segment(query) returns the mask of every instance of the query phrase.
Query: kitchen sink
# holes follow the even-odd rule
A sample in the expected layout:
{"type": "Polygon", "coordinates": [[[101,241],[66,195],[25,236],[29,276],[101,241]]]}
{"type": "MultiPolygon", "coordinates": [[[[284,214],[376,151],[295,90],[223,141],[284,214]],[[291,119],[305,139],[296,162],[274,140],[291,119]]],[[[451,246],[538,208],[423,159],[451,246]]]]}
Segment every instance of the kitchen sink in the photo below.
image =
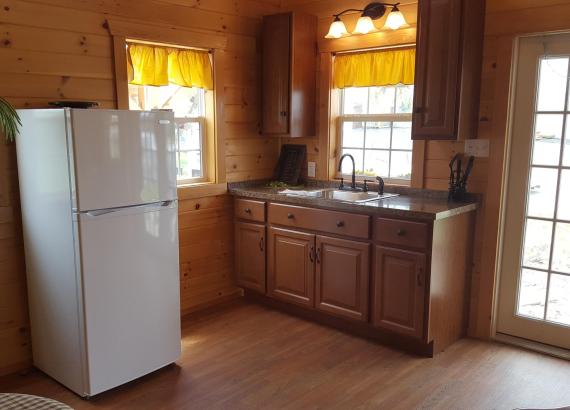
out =
{"type": "Polygon", "coordinates": [[[399,194],[386,193],[381,195],[375,192],[352,191],[335,189],[320,189],[322,190],[300,191],[287,190],[282,193],[287,195],[319,198],[326,199],[335,200],[343,202],[360,203],[375,201],[398,196],[399,194]]]}

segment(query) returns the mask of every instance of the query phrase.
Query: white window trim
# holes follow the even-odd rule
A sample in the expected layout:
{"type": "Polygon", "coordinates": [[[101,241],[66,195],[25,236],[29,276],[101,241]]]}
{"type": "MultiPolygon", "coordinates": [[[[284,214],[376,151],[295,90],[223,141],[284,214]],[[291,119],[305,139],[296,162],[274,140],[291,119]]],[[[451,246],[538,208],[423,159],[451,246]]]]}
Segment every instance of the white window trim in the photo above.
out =
{"type": "MultiPolygon", "coordinates": [[[[337,154],[336,163],[339,164],[339,163],[343,148],[352,148],[343,146],[343,136],[344,122],[412,122],[412,113],[406,113],[398,114],[396,113],[392,113],[388,114],[339,114],[338,122],[339,148],[337,154]]],[[[410,186],[411,184],[411,179],[384,178],[386,184],[410,186]]],[[[413,152],[413,149],[391,149],[377,149],[380,150],[394,152],[413,152]]],[[[358,181],[369,180],[370,176],[359,174],[355,174],[358,181]]],[[[352,175],[348,174],[343,174],[337,171],[336,175],[336,179],[345,178],[352,175]]],[[[362,150],[365,148],[355,147],[353,148],[362,150]]],[[[344,104],[342,100],[340,104],[344,104]]]]}
{"type": "Polygon", "coordinates": [[[176,137],[176,155],[179,156],[180,152],[178,145],[179,141],[178,130],[181,125],[188,123],[197,122],[200,126],[200,153],[202,176],[200,177],[181,179],[177,179],[177,186],[185,185],[189,185],[207,182],[209,181],[207,173],[206,163],[205,159],[206,155],[206,150],[208,146],[208,134],[206,131],[206,119],[204,115],[199,117],[176,117],[175,120],[177,136],[176,137]]]}

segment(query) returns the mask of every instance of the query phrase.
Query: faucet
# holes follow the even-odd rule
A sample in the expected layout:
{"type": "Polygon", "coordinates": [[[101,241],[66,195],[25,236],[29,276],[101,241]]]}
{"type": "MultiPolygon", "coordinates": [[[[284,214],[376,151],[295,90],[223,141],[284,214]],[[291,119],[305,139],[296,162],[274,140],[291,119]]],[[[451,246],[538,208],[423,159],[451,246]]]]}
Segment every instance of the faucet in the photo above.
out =
{"type": "MultiPolygon", "coordinates": [[[[352,181],[351,186],[352,190],[356,190],[356,186],[355,165],[355,161],[352,155],[348,154],[343,154],[345,155],[342,155],[339,161],[338,171],[341,172],[343,160],[347,157],[351,159],[352,163],[352,181]]],[[[341,177],[341,183],[339,189],[343,189],[344,185],[343,183],[343,179],[341,177]]]]}
{"type": "Polygon", "coordinates": [[[378,193],[380,196],[384,194],[384,187],[385,183],[383,178],[379,176],[377,176],[376,179],[378,183],[378,193]]]}

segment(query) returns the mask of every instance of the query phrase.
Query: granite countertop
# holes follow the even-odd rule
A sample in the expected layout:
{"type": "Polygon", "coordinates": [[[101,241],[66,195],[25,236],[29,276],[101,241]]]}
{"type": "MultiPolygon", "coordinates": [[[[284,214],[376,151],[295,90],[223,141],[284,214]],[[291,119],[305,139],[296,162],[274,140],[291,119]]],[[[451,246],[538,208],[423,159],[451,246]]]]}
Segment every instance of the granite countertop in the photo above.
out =
{"type": "MultiPolygon", "coordinates": [[[[229,192],[235,196],[286,203],[297,205],[376,215],[429,220],[430,221],[444,219],[456,215],[476,210],[478,205],[478,198],[472,195],[464,202],[447,201],[447,192],[415,189],[404,187],[386,186],[385,193],[396,193],[400,195],[380,200],[361,203],[353,203],[315,197],[297,196],[280,193],[283,189],[279,189],[267,187],[265,182],[252,182],[250,183],[234,183],[228,185],[229,192]]],[[[313,190],[331,187],[331,183],[317,181],[305,186],[305,190],[313,190]]],[[[372,185],[370,191],[374,191],[372,185]]]]}

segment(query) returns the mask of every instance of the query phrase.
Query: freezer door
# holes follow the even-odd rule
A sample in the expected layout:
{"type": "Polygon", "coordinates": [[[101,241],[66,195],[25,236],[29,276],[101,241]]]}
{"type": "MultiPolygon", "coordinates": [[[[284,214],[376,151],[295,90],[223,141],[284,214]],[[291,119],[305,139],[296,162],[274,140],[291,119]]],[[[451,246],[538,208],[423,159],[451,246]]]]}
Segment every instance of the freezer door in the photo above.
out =
{"type": "Polygon", "coordinates": [[[175,130],[172,112],[150,112],[115,110],[71,110],[72,134],[71,149],[74,159],[75,183],[75,208],[81,211],[119,207],[172,199],[176,198],[175,130]]]}
{"type": "Polygon", "coordinates": [[[102,212],[80,213],[78,219],[80,236],[87,357],[89,395],[94,395],[140,377],[177,360],[181,348],[178,247],[177,210],[176,201],[102,212]]]}

